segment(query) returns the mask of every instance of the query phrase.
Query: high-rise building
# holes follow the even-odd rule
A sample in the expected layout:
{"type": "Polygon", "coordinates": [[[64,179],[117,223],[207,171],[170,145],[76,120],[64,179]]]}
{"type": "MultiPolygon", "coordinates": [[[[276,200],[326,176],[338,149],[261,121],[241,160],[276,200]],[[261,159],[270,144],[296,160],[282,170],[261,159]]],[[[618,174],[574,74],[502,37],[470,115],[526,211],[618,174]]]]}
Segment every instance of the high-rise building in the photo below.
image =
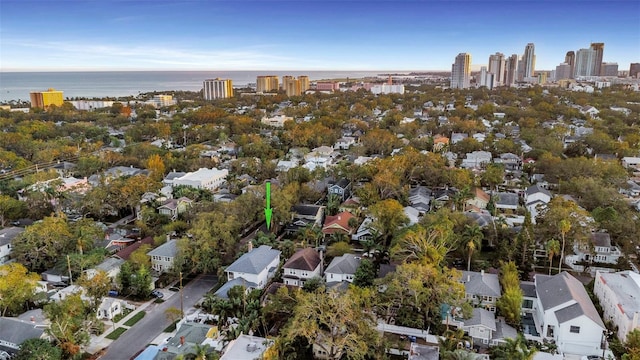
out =
{"type": "Polygon", "coordinates": [[[575,68],[575,52],[573,51],[568,51],[566,54],[565,59],[565,63],[569,65],[570,67],[570,77],[568,78],[573,78],[575,73],[574,66],[575,68]]]}
{"type": "Polygon", "coordinates": [[[477,82],[478,86],[482,87],[483,86],[491,90],[494,87],[495,83],[495,74],[488,72],[486,66],[482,66],[480,71],[479,78],[477,82]]]}
{"type": "Polygon", "coordinates": [[[505,59],[504,54],[497,52],[496,54],[490,55],[489,60],[488,72],[494,74],[494,78],[495,86],[502,86],[505,81],[505,69],[506,63],[505,59]]]}
{"type": "Polygon", "coordinates": [[[590,48],[591,49],[595,51],[595,57],[593,65],[593,69],[592,72],[593,76],[602,76],[602,67],[603,57],[604,43],[591,43],[590,48]]]}
{"type": "Polygon", "coordinates": [[[506,60],[505,73],[505,86],[510,86],[516,83],[517,78],[518,74],[518,63],[519,63],[517,54],[513,54],[506,60]]]}
{"type": "Polygon", "coordinates": [[[284,90],[286,90],[286,85],[288,81],[289,80],[294,79],[294,77],[289,75],[286,75],[282,77],[281,89],[284,90]]]}
{"type": "Polygon", "coordinates": [[[256,85],[256,92],[260,92],[279,91],[279,80],[278,76],[272,75],[265,76],[257,76],[256,85]]]}
{"type": "Polygon", "coordinates": [[[631,63],[630,65],[629,76],[635,78],[639,78],[640,76],[640,63],[631,63]]]}
{"type": "Polygon", "coordinates": [[[309,77],[307,76],[298,76],[297,80],[298,79],[300,83],[301,92],[304,92],[310,88],[310,84],[309,77]]]}
{"type": "Polygon", "coordinates": [[[229,98],[233,96],[233,91],[232,80],[228,79],[223,79],[218,78],[214,79],[210,79],[204,80],[203,85],[203,96],[205,100],[211,100],[223,98],[229,98]]]}
{"type": "Polygon", "coordinates": [[[618,76],[618,64],[616,63],[605,62],[603,63],[602,64],[600,76],[607,76],[611,77],[618,76]]]}
{"type": "Polygon", "coordinates": [[[571,67],[568,63],[562,63],[557,66],[556,67],[555,73],[555,77],[554,77],[556,81],[565,79],[569,79],[572,78],[571,67]]]}
{"type": "Polygon", "coordinates": [[[45,109],[52,105],[58,106],[62,106],[64,101],[63,96],[63,91],[58,91],[50,87],[47,91],[33,92],[30,93],[31,108],[38,108],[45,109]]]}
{"type": "Polygon", "coordinates": [[[579,49],[576,54],[576,60],[574,70],[574,77],[581,77],[596,76],[598,75],[593,73],[594,69],[594,63],[596,55],[596,51],[592,49],[579,49]]]}
{"type": "Polygon", "coordinates": [[[524,68],[523,73],[523,77],[526,78],[533,77],[535,70],[535,63],[536,59],[535,54],[535,47],[533,43],[528,43],[525,48],[524,54],[522,59],[524,68]]]}
{"type": "Polygon", "coordinates": [[[298,96],[302,93],[299,80],[292,77],[288,78],[287,78],[285,83],[283,83],[283,86],[287,96],[298,96]]]}
{"type": "Polygon", "coordinates": [[[471,63],[471,55],[467,53],[461,53],[456,56],[455,62],[452,66],[451,82],[450,87],[452,88],[465,89],[470,87],[471,63]]]}

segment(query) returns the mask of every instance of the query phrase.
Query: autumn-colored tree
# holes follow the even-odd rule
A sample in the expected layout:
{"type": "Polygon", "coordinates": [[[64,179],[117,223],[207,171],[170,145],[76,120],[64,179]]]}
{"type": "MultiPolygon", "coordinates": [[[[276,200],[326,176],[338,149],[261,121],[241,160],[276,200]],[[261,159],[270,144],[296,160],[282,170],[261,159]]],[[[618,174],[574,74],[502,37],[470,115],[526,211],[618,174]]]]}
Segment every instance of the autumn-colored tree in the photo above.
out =
{"type": "Polygon", "coordinates": [[[50,303],[44,306],[43,311],[46,318],[50,321],[50,325],[46,331],[55,341],[62,350],[64,358],[73,358],[81,351],[81,347],[89,342],[91,330],[96,326],[97,319],[87,303],[82,300],[80,294],[76,293],[67,296],[62,300],[50,303]]]}
{"type": "Polygon", "coordinates": [[[27,301],[34,298],[34,292],[37,286],[37,283],[40,278],[37,273],[31,273],[22,265],[18,263],[11,263],[0,266],[0,315],[5,316],[11,314],[19,314],[24,308],[27,301]]]}
{"type": "Polygon", "coordinates": [[[0,227],[6,226],[9,220],[18,219],[25,215],[27,211],[27,206],[26,202],[20,201],[16,199],[6,195],[0,194],[0,227]]]}
{"type": "Polygon", "coordinates": [[[163,179],[165,174],[165,165],[163,160],[159,154],[153,154],[146,160],[145,164],[146,168],[150,171],[150,175],[154,180],[159,181],[163,179]]]}
{"type": "Polygon", "coordinates": [[[107,296],[113,285],[111,280],[106,272],[102,270],[98,270],[93,276],[89,276],[85,271],[78,281],[78,284],[86,290],[86,294],[90,297],[90,307],[96,312],[103,298],[107,296]]]}
{"type": "Polygon", "coordinates": [[[74,246],[72,234],[65,218],[55,217],[45,217],[42,222],[36,223],[30,226],[23,232],[17,236],[13,243],[12,257],[32,271],[44,271],[54,266],[61,254],[67,253],[76,246],[74,246]]]}
{"type": "Polygon", "coordinates": [[[374,220],[370,226],[380,235],[380,243],[385,247],[390,246],[392,238],[397,234],[400,227],[408,223],[408,219],[401,204],[397,200],[391,199],[385,199],[371,206],[369,209],[374,220]]]}

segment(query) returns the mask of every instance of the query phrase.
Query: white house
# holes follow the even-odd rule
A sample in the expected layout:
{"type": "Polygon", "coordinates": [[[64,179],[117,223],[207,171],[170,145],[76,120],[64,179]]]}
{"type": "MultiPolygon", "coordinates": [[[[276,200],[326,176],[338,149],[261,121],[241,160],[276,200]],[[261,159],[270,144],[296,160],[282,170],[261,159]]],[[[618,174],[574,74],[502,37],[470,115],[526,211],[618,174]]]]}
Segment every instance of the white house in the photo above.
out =
{"type": "Polygon", "coordinates": [[[96,315],[97,319],[106,319],[110,320],[119,314],[123,313],[123,309],[131,306],[126,303],[126,302],[116,298],[108,297],[104,297],[98,309],[96,315]]]}
{"type": "Polygon", "coordinates": [[[581,282],[567,272],[563,272],[554,276],[548,276],[540,274],[535,275],[535,281],[537,301],[534,307],[534,318],[540,334],[545,339],[554,341],[559,352],[580,355],[602,355],[601,343],[605,329],[604,324],[581,282]]]}
{"type": "Polygon", "coordinates": [[[285,285],[289,285],[302,287],[307,280],[314,278],[321,278],[322,276],[321,256],[314,248],[306,248],[300,250],[293,254],[283,266],[283,271],[282,278],[285,285]]]}
{"type": "Polygon", "coordinates": [[[262,245],[252,250],[250,245],[250,250],[235,261],[230,266],[225,269],[228,281],[241,278],[254,284],[258,289],[262,289],[273,276],[274,276],[280,262],[280,256],[281,252],[266,245],[262,245]]]}
{"type": "Polygon", "coordinates": [[[0,229],[0,265],[4,264],[9,260],[9,256],[11,252],[12,246],[12,242],[14,238],[24,231],[24,228],[16,227],[10,227],[8,228],[0,229]]]}
{"type": "Polygon", "coordinates": [[[355,145],[355,138],[346,136],[337,140],[335,144],[334,145],[334,149],[339,150],[337,149],[345,150],[349,149],[350,146],[355,145]]]}
{"type": "Polygon", "coordinates": [[[467,169],[476,168],[480,168],[487,164],[491,163],[492,157],[492,153],[485,151],[475,151],[467,154],[466,153],[466,157],[462,161],[461,167],[467,169]]]}
{"type": "Polygon", "coordinates": [[[640,157],[623,157],[622,160],[622,166],[626,168],[627,168],[631,167],[636,168],[639,166],[640,166],[640,157]]]}
{"type": "Polygon", "coordinates": [[[351,254],[345,254],[339,257],[335,257],[327,267],[325,272],[326,283],[345,281],[351,283],[353,282],[355,273],[360,264],[361,258],[351,254]]]}
{"type": "Polygon", "coordinates": [[[174,260],[177,255],[178,251],[177,246],[177,240],[170,240],[165,243],[150,251],[147,254],[151,259],[152,268],[157,271],[161,273],[169,271],[173,266],[174,260]]]}
{"type": "Polygon", "coordinates": [[[594,293],[598,299],[603,310],[604,319],[612,322],[618,330],[617,335],[621,342],[625,342],[628,333],[635,329],[640,329],[640,274],[630,271],[624,271],[615,273],[604,273],[596,272],[594,287],[594,293]]]}
{"type": "Polygon", "coordinates": [[[363,242],[368,240],[372,240],[374,237],[374,232],[371,227],[373,219],[367,216],[362,223],[358,228],[351,238],[354,241],[358,241],[363,242]]]}
{"type": "Polygon", "coordinates": [[[565,263],[577,271],[584,271],[585,266],[577,263],[585,262],[588,263],[611,264],[616,264],[622,255],[621,251],[616,246],[612,246],[610,236],[607,232],[592,232],[590,235],[590,244],[580,244],[576,242],[573,250],[575,254],[566,257],[565,263]]]}
{"type": "Polygon", "coordinates": [[[284,127],[285,122],[289,121],[293,121],[293,118],[291,117],[280,114],[281,115],[276,115],[272,117],[264,117],[261,119],[261,123],[269,126],[281,128],[284,127]]]}
{"type": "Polygon", "coordinates": [[[206,168],[201,168],[194,172],[190,172],[180,177],[173,179],[173,185],[176,186],[181,185],[188,186],[200,189],[214,190],[221,186],[225,181],[228,175],[228,169],[218,169],[214,168],[210,169],[206,168]]]}

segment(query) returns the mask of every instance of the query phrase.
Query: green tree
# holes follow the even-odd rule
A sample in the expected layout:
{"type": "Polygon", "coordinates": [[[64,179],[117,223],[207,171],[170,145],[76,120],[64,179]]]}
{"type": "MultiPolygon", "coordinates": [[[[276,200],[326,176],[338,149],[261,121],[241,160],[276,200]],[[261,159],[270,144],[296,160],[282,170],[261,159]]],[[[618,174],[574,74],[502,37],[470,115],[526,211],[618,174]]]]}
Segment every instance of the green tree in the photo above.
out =
{"type": "Polygon", "coordinates": [[[496,305],[501,315],[505,317],[506,322],[514,326],[519,326],[521,319],[521,309],[523,298],[523,293],[520,287],[520,283],[519,279],[517,266],[513,261],[503,263],[500,272],[500,281],[503,290],[502,295],[498,300],[496,305]]]}
{"type": "Polygon", "coordinates": [[[560,244],[557,240],[553,239],[552,239],[547,242],[545,246],[548,257],[549,263],[549,275],[551,275],[552,269],[552,265],[553,257],[554,257],[560,254],[560,244]]]}
{"type": "Polygon", "coordinates": [[[27,210],[27,203],[16,199],[12,197],[5,195],[0,194],[0,227],[6,226],[9,220],[13,220],[18,219],[22,217],[26,214],[27,210]]]}
{"type": "Polygon", "coordinates": [[[22,265],[18,263],[10,263],[0,266],[0,315],[5,316],[9,314],[20,314],[25,307],[26,302],[34,298],[34,292],[40,279],[37,273],[31,273],[22,265]]]}
{"type": "Polygon", "coordinates": [[[374,262],[367,259],[362,259],[354,275],[354,279],[353,284],[360,287],[370,287],[374,285],[374,282],[377,276],[378,271],[377,267],[374,262]]]}
{"type": "Polygon", "coordinates": [[[90,309],[89,305],[82,300],[80,294],[76,293],[68,296],[61,300],[56,302],[52,302],[44,306],[43,311],[46,318],[50,321],[50,325],[46,332],[55,339],[56,344],[62,349],[64,358],[72,358],[81,352],[81,346],[88,344],[91,330],[95,327],[97,320],[94,313],[90,309]]]}
{"type": "Polygon", "coordinates": [[[559,229],[562,241],[562,244],[560,250],[560,260],[558,269],[558,273],[560,273],[564,257],[566,238],[566,234],[570,231],[571,227],[571,223],[566,219],[562,219],[559,223],[559,229]]]}
{"type": "Polygon", "coordinates": [[[538,350],[534,347],[529,347],[523,334],[519,333],[517,337],[514,339],[509,338],[505,339],[505,343],[499,345],[491,348],[492,358],[498,360],[532,360],[538,350]]]}
{"type": "Polygon", "coordinates": [[[54,266],[61,254],[68,253],[73,247],[73,238],[69,227],[63,217],[45,217],[42,222],[36,223],[25,229],[25,231],[18,235],[13,242],[12,257],[24,265],[30,270],[40,272],[48,269],[54,266]]]}
{"type": "Polygon", "coordinates": [[[467,253],[468,258],[467,271],[470,271],[471,264],[471,260],[473,255],[476,250],[481,249],[481,243],[483,238],[483,234],[480,228],[477,224],[472,225],[465,225],[465,228],[462,237],[465,245],[465,249],[467,253]]]}
{"type": "Polygon", "coordinates": [[[496,190],[497,185],[501,184],[504,180],[504,176],[505,172],[503,164],[492,164],[488,164],[484,172],[481,177],[481,184],[496,190]]]}
{"type": "Polygon", "coordinates": [[[103,298],[107,296],[112,287],[112,282],[107,273],[103,270],[99,270],[90,278],[85,271],[78,281],[78,284],[82,286],[86,290],[86,294],[91,298],[90,305],[95,312],[98,308],[103,298]]]}
{"type": "Polygon", "coordinates": [[[640,360],[640,330],[634,329],[628,333],[624,345],[626,353],[622,356],[622,360],[640,360]]]}
{"type": "Polygon", "coordinates": [[[45,339],[33,338],[25,341],[20,345],[20,349],[13,360],[62,360],[62,353],[61,349],[55,346],[45,339]]]}
{"type": "Polygon", "coordinates": [[[388,200],[383,200],[371,206],[370,211],[374,219],[371,225],[372,229],[376,231],[381,236],[381,243],[386,249],[391,243],[391,241],[398,232],[400,227],[408,223],[408,219],[404,213],[402,205],[397,201],[393,199],[386,199],[388,200]]]}

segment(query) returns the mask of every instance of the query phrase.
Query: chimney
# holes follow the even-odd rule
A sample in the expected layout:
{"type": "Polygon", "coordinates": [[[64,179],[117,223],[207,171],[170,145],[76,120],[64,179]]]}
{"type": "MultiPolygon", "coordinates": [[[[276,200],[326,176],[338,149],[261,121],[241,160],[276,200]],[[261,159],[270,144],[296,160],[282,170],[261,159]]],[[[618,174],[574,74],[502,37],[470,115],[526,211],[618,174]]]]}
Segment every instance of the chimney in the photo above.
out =
{"type": "Polygon", "coordinates": [[[185,341],[185,337],[183,336],[181,336],[180,339],[180,344],[183,345],[184,345],[185,341]]]}
{"type": "Polygon", "coordinates": [[[481,276],[484,276],[484,270],[481,270],[481,276]]]}
{"type": "Polygon", "coordinates": [[[467,282],[470,282],[470,275],[467,275],[467,282]]]}
{"type": "Polygon", "coordinates": [[[253,249],[253,245],[251,239],[248,243],[248,252],[251,252],[253,249]]]}
{"type": "Polygon", "coordinates": [[[166,240],[167,242],[171,240],[170,235],[171,234],[167,234],[166,236],[166,240]]]}

